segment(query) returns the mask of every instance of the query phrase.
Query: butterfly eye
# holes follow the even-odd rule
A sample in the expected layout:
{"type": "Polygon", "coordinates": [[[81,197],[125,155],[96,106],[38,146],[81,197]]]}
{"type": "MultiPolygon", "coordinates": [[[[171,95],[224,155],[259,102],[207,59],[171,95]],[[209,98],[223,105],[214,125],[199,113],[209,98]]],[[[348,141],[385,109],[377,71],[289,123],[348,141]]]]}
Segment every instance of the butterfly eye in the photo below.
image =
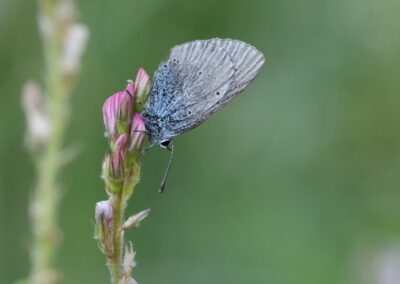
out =
{"type": "Polygon", "coordinates": [[[163,141],[160,143],[162,147],[163,147],[167,148],[169,145],[171,141],[172,140],[166,140],[164,141],[163,141]]]}

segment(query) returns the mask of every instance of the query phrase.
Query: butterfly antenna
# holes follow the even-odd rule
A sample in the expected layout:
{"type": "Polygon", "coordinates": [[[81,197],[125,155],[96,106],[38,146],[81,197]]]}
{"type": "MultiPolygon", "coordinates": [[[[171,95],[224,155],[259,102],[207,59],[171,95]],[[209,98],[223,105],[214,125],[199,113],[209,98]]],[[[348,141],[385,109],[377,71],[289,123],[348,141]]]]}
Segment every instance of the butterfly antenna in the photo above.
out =
{"type": "Polygon", "coordinates": [[[169,172],[173,159],[173,155],[174,151],[173,141],[171,139],[170,148],[168,146],[167,148],[170,152],[170,156],[168,164],[164,174],[164,176],[160,186],[159,191],[161,194],[164,191],[166,182],[169,172]]]}

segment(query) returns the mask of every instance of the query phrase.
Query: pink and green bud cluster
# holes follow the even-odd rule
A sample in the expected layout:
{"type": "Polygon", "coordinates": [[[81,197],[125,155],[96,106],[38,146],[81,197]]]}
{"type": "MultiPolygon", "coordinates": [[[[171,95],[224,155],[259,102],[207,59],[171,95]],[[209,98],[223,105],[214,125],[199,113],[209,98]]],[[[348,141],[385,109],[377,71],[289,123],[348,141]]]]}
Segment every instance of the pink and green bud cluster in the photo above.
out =
{"type": "Polygon", "coordinates": [[[105,134],[109,141],[111,146],[111,154],[106,156],[103,163],[103,173],[102,175],[106,182],[107,186],[107,192],[112,195],[118,192],[124,181],[132,165],[139,156],[144,140],[146,130],[144,122],[140,113],[135,109],[135,105],[141,105],[145,103],[150,89],[150,78],[144,70],[140,67],[135,82],[129,81],[125,89],[110,96],[103,105],[103,119],[106,131],[105,134]]]}

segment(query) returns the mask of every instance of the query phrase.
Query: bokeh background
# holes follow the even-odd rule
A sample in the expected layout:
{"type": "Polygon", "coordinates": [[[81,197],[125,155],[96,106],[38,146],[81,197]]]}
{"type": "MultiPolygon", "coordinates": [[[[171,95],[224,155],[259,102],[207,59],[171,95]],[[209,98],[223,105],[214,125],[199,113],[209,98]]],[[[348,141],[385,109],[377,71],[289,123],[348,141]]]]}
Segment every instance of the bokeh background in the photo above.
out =
{"type": "MultiPolygon", "coordinates": [[[[93,214],[95,202],[106,198],[100,176],[101,162],[107,145],[103,135],[101,108],[106,97],[124,87],[126,80],[134,77],[140,65],[152,73],[173,45],[191,40],[218,37],[237,38],[253,44],[267,56],[267,63],[258,77],[242,96],[201,126],[175,140],[176,156],[166,192],[160,195],[157,190],[169,154],[157,148],[144,157],[142,180],[128,209],[130,214],[149,207],[153,212],[138,228],[126,236],[134,241],[138,263],[134,274],[139,283],[175,284],[180,283],[272,283],[277,284],[366,283],[389,284],[400,283],[400,4],[394,0],[305,0],[301,1],[275,0],[201,0],[114,1],[82,0],[77,3],[80,9],[79,20],[89,26],[91,35],[72,102],[72,114],[66,145],[78,145],[82,151],[75,161],[65,169],[60,179],[65,194],[59,213],[64,240],[56,263],[63,271],[63,283],[108,283],[109,278],[102,255],[93,239],[93,214]]],[[[36,24],[37,10],[35,1],[1,1],[0,6],[0,256],[0,283],[12,283],[28,274],[30,233],[27,208],[33,186],[34,168],[23,142],[25,123],[20,104],[21,88],[28,79],[43,80],[43,57],[36,24]]]]}

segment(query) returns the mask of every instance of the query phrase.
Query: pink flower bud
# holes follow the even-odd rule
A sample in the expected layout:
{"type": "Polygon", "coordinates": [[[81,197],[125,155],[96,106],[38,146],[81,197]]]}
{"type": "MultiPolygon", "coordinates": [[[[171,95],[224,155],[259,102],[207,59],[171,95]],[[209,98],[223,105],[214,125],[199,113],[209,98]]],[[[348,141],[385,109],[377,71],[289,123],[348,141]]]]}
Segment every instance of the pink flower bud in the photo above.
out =
{"type": "Polygon", "coordinates": [[[131,140],[130,143],[129,147],[129,151],[140,151],[141,148],[144,140],[146,130],[145,125],[140,113],[135,113],[132,121],[130,135],[131,140]]]}
{"type": "Polygon", "coordinates": [[[110,155],[106,154],[106,155],[103,161],[102,170],[102,177],[106,184],[106,191],[109,196],[112,196],[120,191],[123,181],[123,177],[125,168],[123,152],[117,151],[110,155]]]}
{"type": "Polygon", "coordinates": [[[127,83],[127,87],[126,85],[125,92],[126,92],[132,96],[134,99],[135,88],[135,84],[132,80],[128,80],[127,83]]]}
{"type": "Polygon", "coordinates": [[[123,182],[123,178],[125,173],[126,161],[126,156],[127,148],[129,140],[129,134],[124,133],[120,135],[112,146],[112,155],[106,155],[103,162],[102,171],[102,177],[106,183],[106,189],[107,193],[111,196],[121,190],[121,186],[123,182]]]}
{"type": "Polygon", "coordinates": [[[108,200],[104,200],[106,201],[101,201],[96,203],[95,213],[95,217],[96,223],[107,225],[109,227],[111,227],[111,223],[113,218],[113,210],[111,202],[108,200]]]}
{"type": "Polygon", "coordinates": [[[118,92],[108,98],[105,102],[103,106],[103,119],[106,130],[106,134],[109,138],[110,137],[114,135],[116,130],[116,116],[118,105],[118,103],[122,94],[121,92],[118,92]]]}
{"type": "Polygon", "coordinates": [[[115,141],[115,146],[114,151],[116,152],[120,152],[123,156],[125,152],[127,147],[129,138],[129,134],[123,133],[125,134],[122,134],[118,137],[116,143],[115,141]]]}
{"type": "Polygon", "coordinates": [[[112,155],[109,160],[109,176],[114,179],[117,180],[118,180],[123,177],[124,171],[124,157],[123,152],[119,151],[115,151],[112,155]]]}
{"type": "Polygon", "coordinates": [[[135,81],[135,110],[137,111],[141,111],[142,107],[146,101],[150,90],[151,82],[150,77],[142,67],[138,71],[135,81]]]}
{"type": "Polygon", "coordinates": [[[119,134],[124,133],[128,133],[129,131],[131,121],[133,113],[133,98],[130,94],[125,91],[124,91],[118,104],[117,111],[117,130],[119,134]]]}
{"type": "Polygon", "coordinates": [[[115,139],[117,134],[125,133],[129,132],[129,128],[131,121],[133,113],[133,97],[126,90],[132,89],[132,85],[128,85],[127,89],[123,91],[116,93],[107,99],[103,106],[103,117],[104,123],[106,130],[106,135],[111,139],[115,139]]]}
{"type": "Polygon", "coordinates": [[[110,236],[112,228],[113,214],[113,209],[112,204],[110,200],[101,201],[96,203],[95,212],[95,218],[96,222],[95,227],[95,237],[99,242],[99,246],[104,253],[110,246],[110,238],[107,236],[110,236]]]}

